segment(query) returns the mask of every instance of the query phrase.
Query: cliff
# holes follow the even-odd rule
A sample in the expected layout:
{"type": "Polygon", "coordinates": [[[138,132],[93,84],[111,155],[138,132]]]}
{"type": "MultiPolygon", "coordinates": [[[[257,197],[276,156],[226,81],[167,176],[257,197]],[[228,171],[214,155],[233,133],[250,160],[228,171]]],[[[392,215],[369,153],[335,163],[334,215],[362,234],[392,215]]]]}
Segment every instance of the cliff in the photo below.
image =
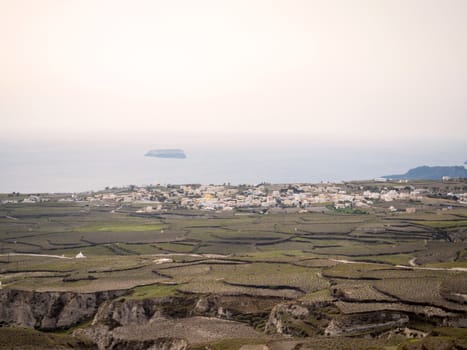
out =
{"type": "Polygon", "coordinates": [[[47,330],[66,329],[92,318],[96,313],[100,305],[104,302],[125,293],[122,291],[109,291],[93,293],[49,292],[40,292],[4,289],[0,291],[0,325],[9,326],[16,326],[34,328],[41,330],[47,330]]]}
{"type": "Polygon", "coordinates": [[[192,294],[143,299],[133,299],[124,295],[125,291],[113,291],[90,293],[52,292],[40,292],[4,289],[0,291],[0,326],[11,326],[33,328],[50,331],[81,325],[72,333],[77,342],[76,349],[80,347],[117,350],[122,349],[184,350],[193,345],[209,343],[231,338],[260,339],[277,339],[278,335],[313,338],[325,335],[332,337],[347,336],[373,336],[400,330],[409,325],[411,320],[453,327],[466,327],[466,313],[434,313],[434,307],[414,305],[412,310],[402,303],[392,310],[386,308],[378,311],[346,313],[341,310],[338,297],[323,301],[285,301],[277,298],[264,298],[245,295],[200,295],[192,294]],[[92,319],[92,324],[82,324],[92,319]]]}

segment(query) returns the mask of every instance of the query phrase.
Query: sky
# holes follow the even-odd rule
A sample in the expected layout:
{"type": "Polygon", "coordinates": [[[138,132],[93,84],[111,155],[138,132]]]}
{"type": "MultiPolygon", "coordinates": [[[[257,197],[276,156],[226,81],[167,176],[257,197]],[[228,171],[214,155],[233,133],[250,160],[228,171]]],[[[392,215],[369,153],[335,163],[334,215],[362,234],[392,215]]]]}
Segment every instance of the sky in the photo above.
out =
{"type": "Polygon", "coordinates": [[[13,141],[30,140],[110,139],[180,135],[194,140],[209,139],[226,140],[226,135],[248,135],[249,140],[268,136],[310,139],[332,143],[344,140],[370,145],[376,142],[424,142],[444,144],[452,141],[461,142],[467,140],[467,1],[463,0],[193,0],[0,0],[0,139],[13,141]]]}

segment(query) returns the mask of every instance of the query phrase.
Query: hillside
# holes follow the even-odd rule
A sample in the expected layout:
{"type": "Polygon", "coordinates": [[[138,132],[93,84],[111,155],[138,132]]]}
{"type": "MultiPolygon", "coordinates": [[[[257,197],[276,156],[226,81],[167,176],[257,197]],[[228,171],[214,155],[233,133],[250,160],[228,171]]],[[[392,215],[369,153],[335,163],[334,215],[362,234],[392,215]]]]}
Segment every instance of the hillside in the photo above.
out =
{"type": "Polygon", "coordinates": [[[421,166],[411,169],[405,174],[383,176],[383,178],[392,179],[398,179],[421,180],[439,180],[446,176],[453,178],[467,178],[467,169],[462,166],[421,166]]]}

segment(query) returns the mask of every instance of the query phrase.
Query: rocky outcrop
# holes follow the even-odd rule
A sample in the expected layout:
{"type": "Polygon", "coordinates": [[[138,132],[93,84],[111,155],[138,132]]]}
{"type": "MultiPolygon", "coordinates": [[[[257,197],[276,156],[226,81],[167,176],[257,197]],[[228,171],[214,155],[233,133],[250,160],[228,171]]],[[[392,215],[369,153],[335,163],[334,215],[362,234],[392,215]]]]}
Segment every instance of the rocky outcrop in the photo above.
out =
{"type": "Polygon", "coordinates": [[[464,315],[450,313],[440,314],[427,307],[416,305],[417,309],[388,309],[391,303],[372,303],[373,307],[380,305],[384,309],[361,312],[365,303],[353,311],[343,312],[341,303],[349,303],[335,300],[315,301],[298,301],[284,302],[276,298],[261,298],[243,295],[228,296],[224,295],[199,295],[191,294],[145,299],[133,299],[124,295],[127,291],[112,291],[92,293],[54,292],[38,292],[6,289],[0,291],[0,326],[16,326],[48,330],[66,329],[92,319],[92,325],[75,330],[74,335],[92,340],[100,350],[114,349],[184,350],[196,339],[201,343],[232,337],[255,338],[266,335],[258,332],[265,330],[267,334],[279,334],[297,337],[313,337],[317,335],[337,336],[374,336],[406,328],[411,320],[452,327],[466,327],[467,321],[464,315]]]}
{"type": "Polygon", "coordinates": [[[275,306],[270,313],[265,329],[266,333],[276,333],[295,336],[312,336],[318,334],[323,334],[325,328],[330,321],[329,315],[336,312],[334,307],[328,302],[304,303],[297,302],[293,303],[282,303],[275,306]]]}
{"type": "Polygon", "coordinates": [[[123,344],[131,344],[137,341],[142,346],[151,342],[155,342],[155,346],[161,346],[160,340],[164,340],[165,347],[177,350],[182,350],[186,347],[187,341],[191,344],[203,344],[214,341],[218,341],[227,338],[243,338],[256,339],[263,335],[247,325],[239,322],[217,319],[219,318],[194,316],[185,318],[173,319],[154,319],[145,324],[137,325],[129,325],[112,328],[101,323],[95,324],[89,327],[76,330],[73,334],[77,336],[85,337],[93,340],[98,346],[100,350],[119,348],[123,344]]]}
{"type": "Polygon", "coordinates": [[[239,321],[250,325],[256,328],[263,326],[273,306],[277,303],[277,299],[273,298],[257,298],[245,296],[223,296],[209,295],[207,296],[187,295],[177,296],[148,299],[131,299],[121,298],[104,302],[100,307],[94,319],[93,324],[104,324],[111,328],[130,325],[141,325],[153,322],[162,318],[170,319],[177,318],[184,318],[196,316],[214,317],[221,319],[239,321]]]}
{"type": "Polygon", "coordinates": [[[140,299],[116,298],[125,294],[127,291],[110,291],[91,293],[53,292],[39,292],[8,289],[0,290],[0,325],[25,327],[43,330],[66,329],[94,317],[94,324],[101,323],[113,328],[120,326],[145,324],[154,319],[167,318],[184,318],[194,316],[205,316],[231,320],[236,320],[256,325],[261,319],[266,320],[269,312],[277,302],[277,298],[257,298],[245,296],[206,296],[188,295],[148,299],[140,299]]]}
{"type": "Polygon", "coordinates": [[[72,333],[75,336],[91,339],[97,344],[98,349],[103,350],[124,350],[128,349],[141,350],[184,350],[187,348],[188,344],[186,340],[181,338],[163,337],[156,337],[153,339],[129,339],[115,334],[108,326],[101,324],[94,325],[85,329],[79,329],[72,333]]]}
{"type": "Polygon", "coordinates": [[[130,349],[135,350],[185,350],[188,345],[187,341],[183,339],[173,338],[156,338],[158,339],[144,340],[130,340],[118,339],[111,343],[110,346],[105,348],[107,350],[126,350],[130,349]]]}
{"type": "Polygon", "coordinates": [[[458,317],[453,317],[444,319],[442,325],[444,326],[458,328],[467,328],[467,317],[465,316],[460,316],[458,317]]]}
{"type": "Polygon", "coordinates": [[[409,315],[405,313],[396,311],[381,311],[361,313],[357,313],[345,315],[341,313],[332,302],[315,302],[311,303],[295,302],[277,304],[270,313],[265,329],[267,333],[275,333],[293,336],[304,337],[309,336],[324,335],[332,337],[343,336],[375,335],[396,329],[405,328],[409,321],[409,315]]]}
{"type": "Polygon", "coordinates": [[[40,329],[41,330],[52,330],[69,328],[93,317],[102,303],[123,294],[123,291],[110,291],[91,293],[51,292],[40,292],[6,289],[0,291],[0,325],[7,326],[16,326],[40,329]]]}
{"type": "Polygon", "coordinates": [[[372,312],[374,313],[369,313],[349,315],[333,319],[325,329],[325,335],[333,337],[336,336],[354,336],[375,333],[380,333],[391,329],[403,327],[409,322],[409,318],[407,315],[396,312],[372,312]]]}
{"type": "Polygon", "coordinates": [[[256,329],[263,329],[271,311],[274,307],[281,299],[263,297],[261,298],[243,295],[235,296],[224,296],[211,295],[207,296],[200,296],[195,306],[194,313],[196,315],[200,315],[220,318],[222,319],[238,321],[248,324],[256,329]]]}
{"type": "Polygon", "coordinates": [[[142,299],[120,298],[104,302],[99,308],[90,327],[76,330],[73,334],[91,339],[97,344],[99,349],[122,349],[126,348],[139,349],[184,350],[188,344],[186,340],[200,339],[205,341],[232,336],[236,333],[242,337],[258,337],[253,328],[245,324],[255,325],[255,316],[260,315],[266,319],[267,312],[277,300],[258,300],[250,297],[208,296],[184,295],[149,299],[142,299]],[[231,321],[235,319],[243,321],[243,323],[231,321]]]}
{"type": "Polygon", "coordinates": [[[122,326],[133,325],[141,325],[150,323],[154,320],[164,318],[184,318],[193,314],[196,304],[196,298],[188,296],[186,297],[169,297],[149,299],[127,299],[123,298],[115,300],[107,301],[100,307],[93,321],[93,325],[102,324],[107,326],[111,329],[122,326]]]}

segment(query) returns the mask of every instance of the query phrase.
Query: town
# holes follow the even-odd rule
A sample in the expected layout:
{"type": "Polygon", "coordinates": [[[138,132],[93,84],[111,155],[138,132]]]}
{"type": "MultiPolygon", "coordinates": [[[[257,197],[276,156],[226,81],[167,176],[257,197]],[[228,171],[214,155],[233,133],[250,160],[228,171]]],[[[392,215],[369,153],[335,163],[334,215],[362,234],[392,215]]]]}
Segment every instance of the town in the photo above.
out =
{"type": "Polygon", "coordinates": [[[27,203],[31,204],[50,201],[63,202],[79,202],[94,206],[113,206],[115,211],[122,210],[126,212],[133,210],[139,214],[149,214],[174,210],[195,210],[225,212],[233,211],[240,212],[252,212],[264,214],[278,212],[300,212],[328,210],[342,210],[362,212],[370,208],[378,208],[393,212],[414,212],[423,205],[438,206],[442,211],[467,205],[467,179],[447,179],[443,181],[413,181],[401,180],[393,182],[376,179],[371,181],[309,184],[273,184],[263,183],[255,185],[201,185],[197,184],[181,185],[152,185],[144,186],[108,187],[104,190],[80,193],[60,194],[24,194],[14,193],[2,196],[1,204],[27,203]]]}

